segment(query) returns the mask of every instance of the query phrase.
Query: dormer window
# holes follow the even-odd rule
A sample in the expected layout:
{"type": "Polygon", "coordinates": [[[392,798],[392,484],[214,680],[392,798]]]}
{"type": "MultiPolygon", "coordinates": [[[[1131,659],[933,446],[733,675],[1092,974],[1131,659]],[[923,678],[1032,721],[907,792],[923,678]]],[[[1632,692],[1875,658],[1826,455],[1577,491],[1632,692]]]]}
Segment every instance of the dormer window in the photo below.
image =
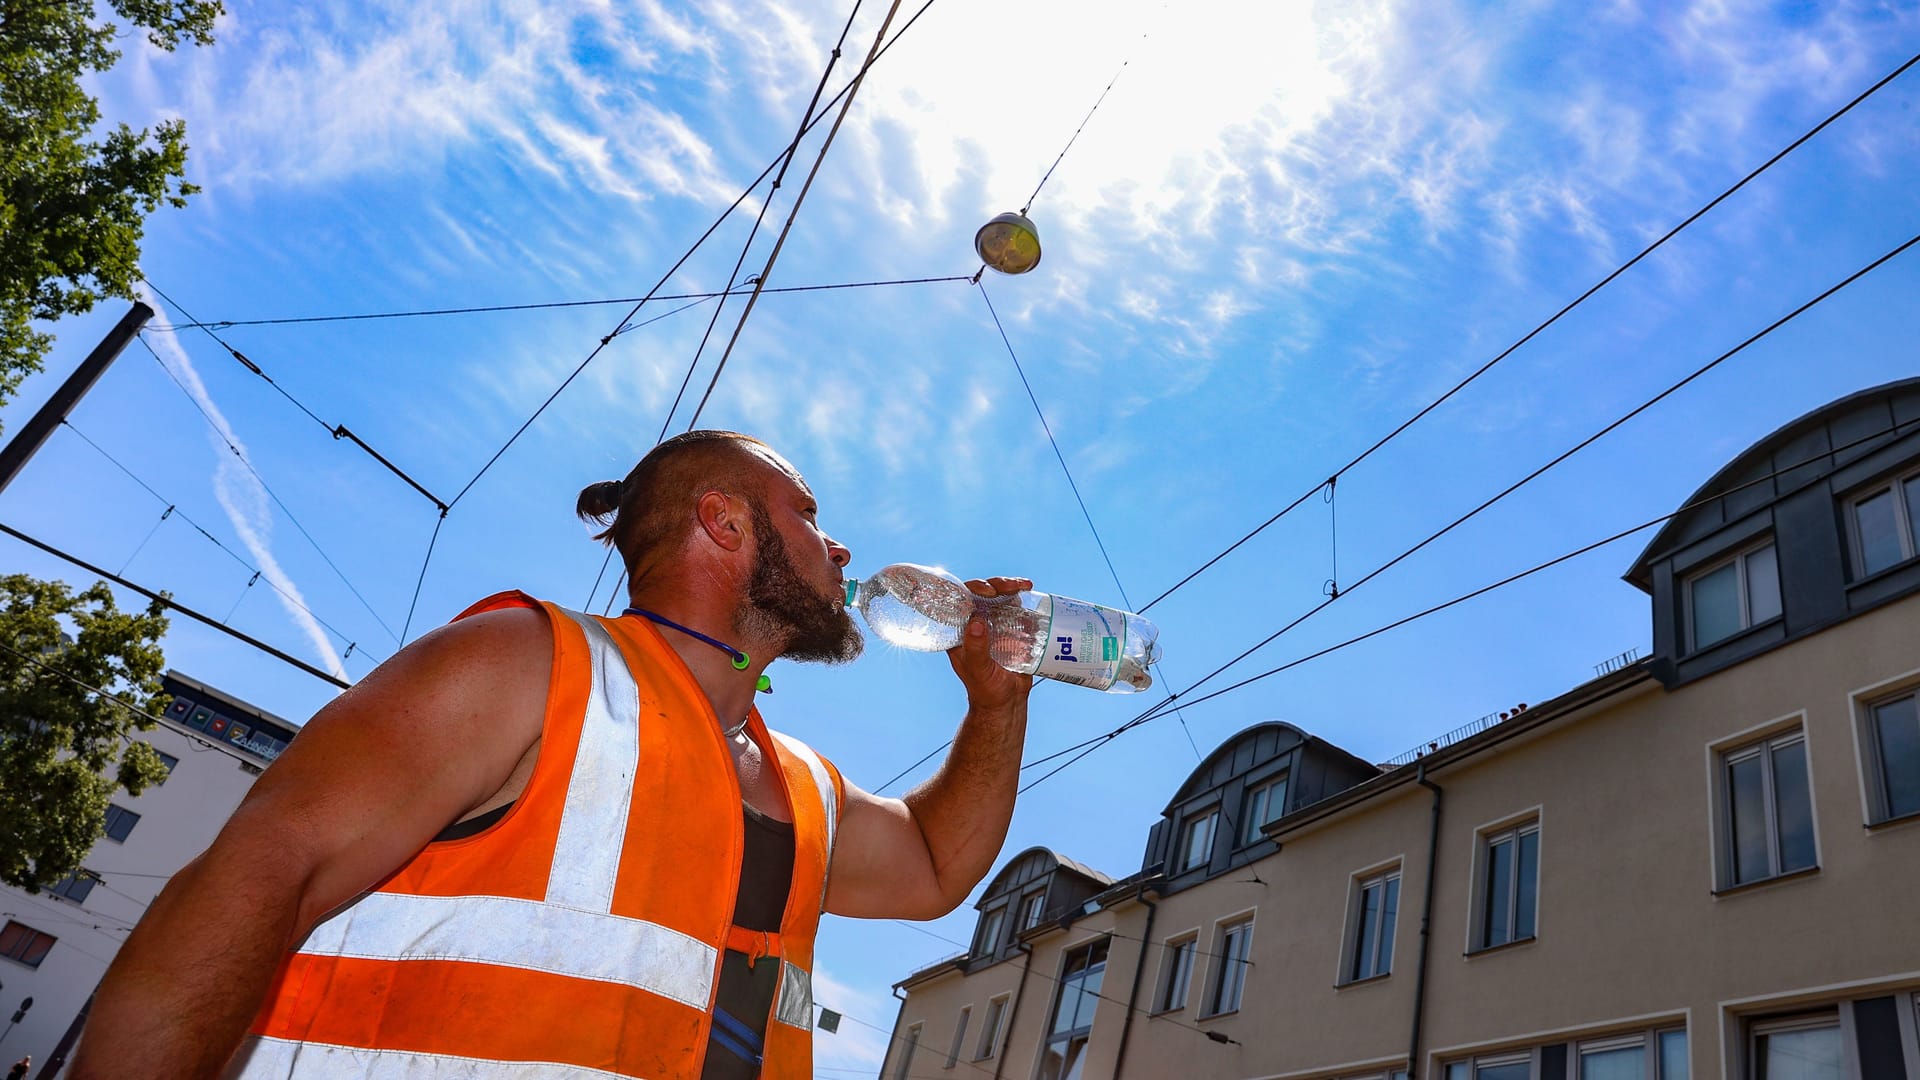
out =
{"type": "Polygon", "coordinates": [[[1913,473],[1868,491],[1852,501],[1849,520],[1857,577],[1866,577],[1914,557],[1920,546],[1920,473],[1913,473]]]}
{"type": "Polygon", "coordinates": [[[1685,580],[1689,651],[1697,651],[1781,615],[1781,595],[1775,545],[1770,541],[1712,565],[1685,580]]]}
{"type": "Polygon", "coordinates": [[[1179,863],[1180,873],[1206,866],[1211,860],[1213,841],[1218,821],[1219,814],[1217,809],[1190,817],[1183,828],[1179,863]]]}
{"type": "Polygon", "coordinates": [[[1262,838],[1262,830],[1265,825],[1283,815],[1286,807],[1288,779],[1287,774],[1283,774],[1250,788],[1246,796],[1240,839],[1242,845],[1252,844],[1262,838]]]}
{"type": "Polygon", "coordinates": [[[1035,892],[1026,896],[1023,900],[1018,926],[1022,930],[1029,929],[1039,924],[1044,910],[1045,892],[1035,892]]]}
{"type": "Polygon", "coordinates": [[[1006,915],[1006,908],[1002,906],[989,910],[983,917],[979,935],[973,954],[985,956],[994,954],[998,950],[1006,915]]]}

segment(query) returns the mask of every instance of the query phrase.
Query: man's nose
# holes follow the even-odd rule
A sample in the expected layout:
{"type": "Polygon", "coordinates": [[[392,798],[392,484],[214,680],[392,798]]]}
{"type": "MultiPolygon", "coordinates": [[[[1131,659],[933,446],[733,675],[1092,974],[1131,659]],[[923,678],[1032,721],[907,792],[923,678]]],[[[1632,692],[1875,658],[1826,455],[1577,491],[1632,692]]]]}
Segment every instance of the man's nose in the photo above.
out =
{"type": "Polygon", "coordinates": [[[843,569],[851,563],[851,552],[847,547],[829,538],[827,544],[831,561],[838,567],[843,569]]]}

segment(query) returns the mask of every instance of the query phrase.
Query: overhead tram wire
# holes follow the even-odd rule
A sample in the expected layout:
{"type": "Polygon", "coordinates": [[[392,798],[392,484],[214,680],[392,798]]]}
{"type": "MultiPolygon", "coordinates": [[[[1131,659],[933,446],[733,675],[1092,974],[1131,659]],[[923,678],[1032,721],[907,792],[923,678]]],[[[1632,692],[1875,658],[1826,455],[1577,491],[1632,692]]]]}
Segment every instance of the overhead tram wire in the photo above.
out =
{"type": "MultiPolygon", "coordinates": [[[[1545,320],[1331,474],[1333,481],[1362,462],[1576,308],[1812,138],[1920,62],[1920,54],[1915,54],[1736,182],[1545,320]]],[[[1140,608],[1143,614],[1324,489],[1330,481],[1324,479],[1140,608]]]]}
{"type": "MultiPolygon", "coordinates": [[[[792,147],[810,131],[832,106],[848,95],[870,69],[931,7],[936,0],[926,0],[890,39],[884,37],[884,25],[880,35],[876,37],[876,48],[849,83],[827,101],[818,114],[805,124],[794,142],[777,155],[693,243],[643,297],[636,301],[615,330],[609,333],[505,442],[455,496],[448,507],[458,503],[582,371],[601,353],[614,337],[633,328],[627,325],[644,304],[651,300],[665,284],[765,179],[774,172],[792,152],[792,147]]],[[[419,581],[423,583],[431,558],[431,546],[420,572],[419,581]]],[[[764,291],[764,277],[755,284],[755,297],[764,291]]],[[[898,8],[898,0],[889,11],[888,21],[898,8]]],[[[603,567],[593,590],[597,592],[597,583],[607,564],[603,560],[603,567]]]]}
{"type": "Polygon", "coordinates": [[[398,644],[402,641],[341,570],[242,452],[222,431],[205,409],[142,335],[136,338],[163,371],[201,415],[209,428],[256,480],[274,503],[294,526],[382,629],[398,644]]]}
{"type": "MultiPolygon", "coordinates": [[[[892,0],[876,34],[868,57],[849,82],[832,125],[826,134],[760,273],[754,276],[754,290],[749,296],[703,395],[689,422],[687,430],[695,429],[751,313],[754,309],[830,147],[849,112],[866,75],[886,43],[886,33],[899,9],[901,0],[892,0]]],[[[801,129],[801,136],[814,122],[810,120],[801,129]]],[[[837,60],[840,50],[837,46],[833,53],[837,60]]],[[[830,105],[820,111],[823,117],[830,105]]],[[[790,161],[793,152],[791,148],[787,156],[790,161]]]]}
{"type": "MultiPolygon", "coordinates": [[[[815,109],[837,63],[848,35],[862,5],[862,0],[856,0],[801,117],[794,136],[779,159],[778,169],[754,218],[753,224],[728,277],[729,286],[716,306],[689,363],[685,374],[656,437],[655,446],[663,442],[725,306],[725,298],[741,288],[740,272],[776,195],[783,184],[794,155],[812,122],[815,109]]],[[[593,599],[617,548],[610,542],[583,610],[590,610],[593,599]]],[[[625,577],[624,568],[607,599],[606,612],[610,610],[625,577]]],[[[764,277],[756,275],[749,283],[759,290],[764,286],[764,277]]]]}
{"type": "Polygon", "coordinates": [[[351,684],[259,639],[234,629],[207,615],[177,602],[161,592],[142,586],[5,524],[0,522],[0,531],[44,552],[137,593],[245,643],[307,673],[343,689],[351,689],[351,684]]]}
{"type": "MultiPolygon", "coordinates": [[[[117,458],[65,418],[60,423],[104,457],[130,479],[167,507],[167,515],[178,516],[200,535],[253,574],[260,575],[262,571],[228,546],[190,516],[173,501],[160,493],[117,458]]],[[[296,596],[268,577],[265,582],[288,602],[298,607],[346,645],[348,655],[357,652],[376,665],[382,661],[381,657],[359,646],[356,640],[322,618],[296,596]]]]}
{"type": "MultiPolygon", "coordinates": [[[[775,171],[785,153],[784,148],[676,261],[649,291],[635,303],[613,332],[602,338],[599,344],[449,502],[449,508],[458,503],[552,402],[604,349],[613,337],[630,329],[627,324],[646,302],[651,301],[665,284],[765,179],[775,171]]],[[[936,1],[926,0],[912,17],[865,62],[855,78],[855,82],[897,43],[936,1]]],[[[807,125],[803,135],[824,117],[824,110],[829,109],[846,95],[854,82],[850,83],[827,101],[820,115],[807,125]]]]}
{"type": "MultiPolygon", "coordinates": [[[[177,323],[168,327],[155,327],[151,332],[175,332],[188,329],[209,329],[220,330],[238,327],[259,327],[318,324],[553,310],[639,303],[642,297],[608,298],[376,312],[177,323]]],[[[967,274],[928,277],[875,280],[778,287],[764,289],[766,294],[794,294],[968,281],[967,274]]],[[[727,296],[750,287],[744,284],[722,292],[712,291],[657,295],[650,298],[655,301],[705,300],[727,296]]]]}
{"type": "MultiPolygon", "coordinates": [[[[1506,497],[1726,361],[1920,243],[1920,234],[1916,234],[1753,334],[1530,473],[1372,571],[1335,596],[1327,598],[1187,688],[1172,695],[1170,701],[1181,701],[1195,690],[1318,613],[1506,497]]],[[[1087,752],[1164,713],[1165,702],[1148,709],[1118,728],[1090,741],[1087,752]]],[[[1202,701],[1218,695],[1208,694],[1202,701]]]]}
{"type": "MultiPolygon", "coordinates": [[[[1479,588],[1287,662],[1187,702],[1187,706],[1203,703],[1283,672],[1461,604],[1607,546],[1668,521],[1684,513],[1761,483],[1766,483],[1816,461],[1886,437],[1891,429],[1883,429],[1723,490],[1684,505],[1668,513],[1630,527],[1479,588]]],[[[1021,766],[1024,771],[1079,751],[1069,765],[1131,727],[1158,718],[1144,715],[1121,728],[1050,753],[1021,766]]],[[[1061,770],[1065,764],[1028,785],[1028,789],[1061,770]]]]}
{"type": "Polygon", "coordinates": [[[181,305],[143,274],[141,280],[157,295],[199,329],[243,366],[266,382],[278,393],[324,430],[336,441],[343,439],[350,441],[438,508],[444,513],[447,505],[412,477],[343,424],[329,424],[267,374],[262,367],[223,339],[208,326],[200,323],[181,305]]]}

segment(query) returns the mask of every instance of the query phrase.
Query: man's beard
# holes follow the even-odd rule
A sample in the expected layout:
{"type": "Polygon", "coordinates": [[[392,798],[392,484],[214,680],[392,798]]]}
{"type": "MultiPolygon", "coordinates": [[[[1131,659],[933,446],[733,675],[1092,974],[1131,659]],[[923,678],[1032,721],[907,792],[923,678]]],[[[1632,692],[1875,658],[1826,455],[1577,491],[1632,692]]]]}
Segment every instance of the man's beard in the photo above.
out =
{"type": "Polygon", "coordinates": [[[785,642],[780,655],[799,662],[847,663],[861,654],[865,641],[849,613],[811,587],[794,566],[782,539],[765,510],[754,504],[751,511],[758,556],[748,584],[747,603],[741,619],[742,629],[785,642]]]}

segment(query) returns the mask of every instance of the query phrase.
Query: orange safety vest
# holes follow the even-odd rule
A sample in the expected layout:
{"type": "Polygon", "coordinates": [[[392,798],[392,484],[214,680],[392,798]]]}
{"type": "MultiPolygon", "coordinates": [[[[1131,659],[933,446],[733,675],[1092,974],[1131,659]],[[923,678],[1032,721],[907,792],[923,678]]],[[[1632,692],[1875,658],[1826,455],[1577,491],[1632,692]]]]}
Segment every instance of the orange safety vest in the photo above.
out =
{"type": "Polygon", "coordinates": [[[795,861],[780,932],[748,934],[731,926],[744,846],[742,796],[731,753],[703,690],[657,630],[646,621],[588,616],[510,592],[482,600],[460,616],[509,607],[540,607],[548,613],[556,644],[540,749],[528,785],[506,816],[473,837],[431,843],[391,877],[320,922],[286,958],[228,1076],[247,1080],[366,1076],[397,1080],[503,1075],[541,1080],[584,1077],[697,1078],[706,1052],[722,957],[728,946],[783,968],[766,1033],[761,1076],[767,1080],[812,1076],[812,954],[843,793],[837,771],[802,743],[769,733],[755,709],[746,729],[774,757],[795,828],[795,861]]]}

